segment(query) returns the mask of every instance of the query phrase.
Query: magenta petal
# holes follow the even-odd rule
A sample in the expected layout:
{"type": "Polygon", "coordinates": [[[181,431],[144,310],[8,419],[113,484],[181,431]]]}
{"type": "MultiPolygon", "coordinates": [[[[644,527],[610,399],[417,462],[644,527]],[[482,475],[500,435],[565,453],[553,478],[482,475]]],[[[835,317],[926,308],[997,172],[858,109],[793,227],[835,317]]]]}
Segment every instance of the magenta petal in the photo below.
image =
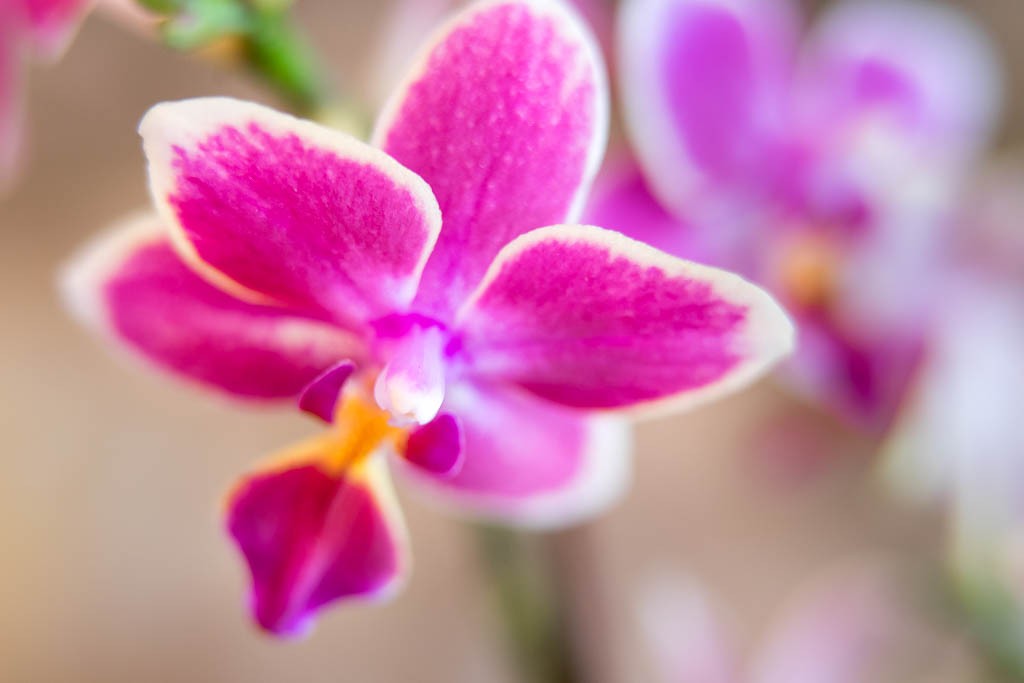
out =
{"type": "Polygon", "coordinates": [[[299,406],[301,410],[318,417],[329,423],[333,422],[337,406],[343,386],[355,369],[355,365],[350,361],[344,360],[328,368],[304,388],[299,398],[299,406]]]}
{"type": "Polygon", "coordinates": [[[392,99],[374,135],[381,147],[428,182],[443,209],[444,228],[425,271],[417,306],[429,313],[444,318],[475,286],[498,251],[515,236],[533,228],[564,221],[576,210],[603,152],[607,123],[606,94],[600,57],[584,27],[558,3],[506,1],[476,4],[459,16],[436,37],[405,85],[392,99]]]}
{"type": "Polygon", "coordinates": [[[310,629],[315,611],[339,599],[383,597],[394,588],[402,573],[404,542],[400,531],[395,529],[385,502],[368,481],[339,474],[331,474],[313,463],[255,475],[247,480],[230,496],[227,527],[245,559],[252,577],[251,607],[256,621],[262,629],[279,636],[300,636],[310,629]]]}
{"type": "Polygon", "coordinates": [[[748,384],[793,348],[793,327],[783,311],[766,293],[733,274],[673,258],[614,232],[586,226],[559,226],[537,230],[516,240],[501,253],[482,284],[458,316],[466,354],[478,374],[505,378],[544,398],[576,408],[624,408],[672,399],[667,407],[678,408],[748,384]]]}
{"type": "Polygon", "coordinates": [[[36,54],[42,58],[51,59],[55,58],[63,52],[80,20],[89,4],[89,0],[13,0],[21,3],[24,8],[29,31],[36,54]]]}
{"type": "Polygon", "coordinates": [[[569,525],[602,512],[619,497],[629,480],[630,448],[627,425],[613,418],[592,416],[534,398],[516,387],[464,382],[450,387],[443,410],[458,420],[464,445],[463,465],[454,475],[436,476],[417,466],[402,469],[438,502],[464,514],[529,528],[549,528],[569,525]]]}
{"type": "Polygon", "coordinates": [[[430,422],[412,432],[409,436],[405,452],[406,461],[436,476],[447,477],[457,475],[462,466],[464,457],[463,435],[458,420],[450,414],[442,414],[430,422]]]}
{"type": "Polygon", "coordinates": [[[772,136],[783,106],[796,40],[796,14],[789,0],[740,0],[734,3],[717,0],[637,0],[624,6],[620,27],[620,71],[627,128],[653,191],[665,205],[679,212],[686,208],[706,182],[740,182],[755,169],[772,136]]]}
{"type": "MultiPolygon", "coordinates": [[[[13,26],[0,26],[0,192],[6,191],[14,177],[21,156],[24,120],[22,85],[23,87],[22,66],[13,26]]],[[[4,15],[0,11],[0,22],[4,21],[4,15]]]]}
{"type": "Polygon", "coordinates": [[[208,98],[156,105],[139,124],[150,166],[151,190],[184,256],[217,285],[255,300],[275,302],[327,315],[346,325],[358,325],[406,307],[415,293],[422,268],[440,230],[440,217],[435,199],[423,181],[383,153],[343,133],[251,104],[223,98],[208,98]]]}
{"type": "Polygon", "coordinates": [[[185,266],[170,245],[156,217],[145,217],[103,238],[81,253],[68,269],[61,285],[70,309],[88,326],[172,373],[238,397],[264,399],[297,398],[309,382],[342,358],[361,358],[366,353],[362,341],[345,330],[283,309],[245,303],[208,284],[185,266]]]}

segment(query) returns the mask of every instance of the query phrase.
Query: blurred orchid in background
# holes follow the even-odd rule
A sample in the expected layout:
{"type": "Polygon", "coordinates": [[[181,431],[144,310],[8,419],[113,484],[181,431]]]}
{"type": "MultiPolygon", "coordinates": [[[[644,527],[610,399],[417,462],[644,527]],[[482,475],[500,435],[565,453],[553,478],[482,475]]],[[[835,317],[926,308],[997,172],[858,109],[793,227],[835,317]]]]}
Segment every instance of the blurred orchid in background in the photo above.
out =
{"type": "Polygon", "coordinates": [[[886,448],[885,473],[900,493],[919,500],[943,500],[949,508],[949,557],[956,586],[984,641],[1018,675],[1024,675],[1024,460],[1024,435],[1017,420],[1024,397],[1024,246],[1022,239],[1024,171],[1005,166],[982,178],[958,222],[957,239],[942,287],[943,314],[918,382],[886,448]]]}
{"type": "Polygon", "coordinates": [[[568,524],[601,510],[623,489],[628,447],[619,411],[679,410],[738,388],[756,378],[792,347],[792,324],[762,290],[729,273],[683,261],[602,228],[572,225],[603,152],[607,121],[604,72],[587,30],[559,2],[505,0],[476,4],[450,21],[425,50],[379,119],[372,147],[342,133],[244,102],[216,97],[160,104],[140,124],[159,218],[145,218],[101,241],[76,260],[63,284],[70,304],[86,323],[164,369],[235,397],[297,403],[302,409],[334,424],[332,431],[282,455],[238,485],[228,499],[228,527],[252,570],[254,617],[264,629],[282,635],[304,632],[318,608],[341,597],[374,597],[392,592],[406,571],[405,533],[391,493],[384,457],[389,451],[410,480],[466,512],[514,524],[544,528],[568,524]]]}
{"type": "Polygon", "coordinates": [[[925,614],[894,572],[866,564],[836,569],[800,586],[783,604],[751,655],[746,657],[734,629],[712,594],[701,583],[681,578],[652,585],[640,606],[641,631],[653,656],[659,682],[670,683],[962,683],[978,680],[979,671],[960,637],[929,625],[925,614]]]}
{"type": "Polygon", "coordinates": [[[52,62],[59,58],[69,42],[88,4],[88,0],[0,0],[0,191],[12,181],[21,154],[24,119],[23,86],[26,64],[31,61],[52,62]]]}
{"type": "Polygon", "coordinates": [[[631,235],[679,255],[736,270],[774,292],[799,318],[800,348],[786,374],[792,386],[860,427],[880,431],[890,423],[919,360],[938,304],[934,284],[942,278],[940,256],[963,179],[988,139],[999,100],[999,79],[986,39],[952,9],[924,2],[846,2],[830,8],[801,46],[796,6],[784,0],[632,0],[624,4],[618,30],[619,75],[625,121],[637,160],[614,163],[599,184],[585,218],[596,223],[622,226],[631,235]]]}

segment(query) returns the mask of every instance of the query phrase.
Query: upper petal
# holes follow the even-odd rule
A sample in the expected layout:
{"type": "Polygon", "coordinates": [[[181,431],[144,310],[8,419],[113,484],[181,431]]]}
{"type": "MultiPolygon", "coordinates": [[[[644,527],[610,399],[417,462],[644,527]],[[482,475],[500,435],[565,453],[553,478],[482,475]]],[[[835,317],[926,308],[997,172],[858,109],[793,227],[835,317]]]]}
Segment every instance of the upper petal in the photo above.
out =
{"type": "Polygon", "coordinates": [[[450,387],[442,410],[457,419],[461,433],[463,454],[460,467],[455,473],[442,471],[434,474],[420,466],[406,465],[401,470],[439,502],[463,514],[528,528],[551,528],[569,525],[600,513],[619,497],[629,480],[630,448],[627,425],[614,418],[589,415],[532,397],[517,387],[485,382],[461,382],[450,387]]]}
{"type": "Polygon", "coordinates": [[[812,35],[803,61],[799,95],[806,114],[819,119],[810,123],[834,128],[853,117],[884,116],[897,126],[902,136],[927,142],[927,153],[952,152],[957,156],[975,152],[986,143],[997,118],[1001,97],[1001,74],[989,39],[961,13],[951,7],[913,0],[889,1],[860,1],[840,3],[829,10],[812,35]]]}
{"type": "Polygon", "coordinates": [[[406,531],[381,457],[342,469],[331,466],[333,439],[329,436],[314,439],[288,452],[275,463],[246,477],[228,496],[226,527],[246,560],[252,580],[250,603],[254,618],[261,628],[278,636],[302,635],[310,629],[317,610],[337,600],[359,598],[385,598],[393,594],[404,578],[408,568],[406,531]]]}
{"type": "Polygon", "coordinates": [[[318,374],[342,359],[361,359],[366,352],[360,339],[345,330],[287,310],[243,302],[214,287],[193,273],[174,252],[157,216],[148,216],[132,221],[84,249],[69,266],[61,283],[65,299],[74,313],[88,326],[172,373],[239,397],[266,399],[296,398],[318,374]]]}
{"type": "Polygon", "coordinates": [[[704,400],[747,384],[793,348],[793,326],[781,309],[766,293],[735,275],[668,256],[614,232],[586,226],[559,226],[537,230],[514,241],[502,252],[457,319],[470,372],[506,378],[549,400],[581,408],[621,408],[673,399],[670,405],[704,400]]]}
{"type": "Polygon", "coordinates": [[[768,134],[777,127],[795,45],[796,15],[788,0],[630,0],[620,15],[618,48],[625,122],[635,149],[653,191],[666,206],[682,212],[707,181],[743,183],[765,149],[768,134]]]}
{"type": "Polygon", "coordinates": [[[440,217],[435,199],[424,181],[383,153],[342,133],[253,104],[224,98],[204,98],[156,105],[139,124],[149,162],[151,189],[160,212],[171,227],[177,247],[189,262],[216,284],[248,297],[327,314],[352,326],[406,307],[413,298],[423,267],[440,229],[440,217]]]}
{"type": "Polygon", "coordinates": [[[468,294],[483,275],[495,254],[514,237],[533,228],[565,221],[579,205],[603,153],[607,126],[606,86],[599,54],[582,23],[558,2],[542,0],[483,2],[458,15],[433,39],[381,117],[375,137],[382,148],[427,181],[437,197],[444,217],[444,229],[424,274],[417,305],[443,318],[468,294]]]}

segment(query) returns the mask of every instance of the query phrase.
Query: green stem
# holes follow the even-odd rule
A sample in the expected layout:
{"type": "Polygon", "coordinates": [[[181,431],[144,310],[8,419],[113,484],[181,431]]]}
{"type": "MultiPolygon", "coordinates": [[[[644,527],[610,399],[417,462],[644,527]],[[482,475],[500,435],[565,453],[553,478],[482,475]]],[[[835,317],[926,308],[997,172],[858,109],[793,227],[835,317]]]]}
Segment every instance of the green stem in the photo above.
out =
{"type": "Polygon", "coordinates": [[[514,660],[524,681],[532,683],[578,683],[583,680],[573,655],[572,644],[567,636],[570,619],[551,571],[537,544],[523,534],[503,528],[481,525],[476,530],[479,552],[490,586],[493,601],[507,640],[509,653],[514,660]]]}
{"type": "Polygon", "coordinates": [[[308,42],[296,26],[286,10],[264,10],[252,8],[248,34],[245,41],[249,66],[269,85],[299,114],[310,116],[322,111],[330,100],[324,74],[308,42]]]}

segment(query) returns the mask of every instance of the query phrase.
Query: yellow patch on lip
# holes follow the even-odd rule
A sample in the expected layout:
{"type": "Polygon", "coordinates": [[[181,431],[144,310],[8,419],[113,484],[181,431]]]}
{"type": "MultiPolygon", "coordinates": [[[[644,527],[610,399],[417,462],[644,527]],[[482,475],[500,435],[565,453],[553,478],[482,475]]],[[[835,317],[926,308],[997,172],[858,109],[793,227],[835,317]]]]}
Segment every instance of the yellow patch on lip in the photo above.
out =
{"type": "Polygon", "coordinates": [[[836,286],[836,275],[840,262],[840,258],[836,248],[829,240],[818,237],[803,237],[784,247],[780,260],[780,283],[785,296],[796,305],[803,307],[813,307],[827,305],[834,297],[836,286]]]}
{"type": "Polygon", "coordinates": [[[331,472],[339,472],[364,461],[386,443],[397,449],[402,447],[407,437],[407,431],[390,424],[390,415],[375,404],[372,400],[368,400],[359,393],[353,392],[344,396],[336,413],[333,428],[329,437],[334,443],[330,453],[326,457],[324,463],[331,472]]]}

